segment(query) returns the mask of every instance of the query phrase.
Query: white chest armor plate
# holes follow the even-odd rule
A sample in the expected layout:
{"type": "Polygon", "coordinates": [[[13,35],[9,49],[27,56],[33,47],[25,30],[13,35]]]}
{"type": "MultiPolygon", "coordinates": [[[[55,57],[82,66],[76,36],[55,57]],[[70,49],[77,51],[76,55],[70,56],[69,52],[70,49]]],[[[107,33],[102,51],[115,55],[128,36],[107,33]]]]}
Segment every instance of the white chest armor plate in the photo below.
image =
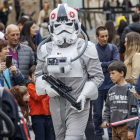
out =
{"type": "MultiPolygon", "coordinates": [[[[52,43],[52,51],[51,55],[57,55],[58,53],[62,53],[62,55],[68,56],[72,58],[72,59],[76,57],[77,55],[78,57],[77,46],[81,39],[78,38],[76,43],[73,44],[66,48],[61,48],[56,45],[57,44],[52,43]]],[[[77,61],[72,62],[72,63],[71,65],[72,69],[71,71],[67,73],[62,73],[64,74],[60,73],[56,73],[58,74],[54,73],[49,73],[49,75],[53,75],[55,77],[83,77],[83,69],[82,67],[79,59],[75,60],[77,61]]]]}

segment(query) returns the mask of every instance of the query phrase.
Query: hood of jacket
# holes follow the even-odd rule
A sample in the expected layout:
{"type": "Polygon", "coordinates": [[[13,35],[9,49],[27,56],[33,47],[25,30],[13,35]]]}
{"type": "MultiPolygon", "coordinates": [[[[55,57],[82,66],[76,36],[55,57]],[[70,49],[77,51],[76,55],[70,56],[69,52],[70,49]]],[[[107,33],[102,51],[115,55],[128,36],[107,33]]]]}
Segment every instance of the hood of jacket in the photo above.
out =
{"type": "Polygon", "coordinates": [[[33,83],[32,82],[29,78],[26,83],[26,88],[30,83],[35,84],[33,83]]]}
{"type": "Polygon", "coordinates": [[[20,42],[22,42],[27,41],[27,40],[26,36],[22,35],[20,37],[20,42]]]}
{"type": "Polygon", "coordinates": [[[140,23],[139,22],[135,22],[133,23],[128,26],[130,30],[135,32],[140,33],[140,23]]]}

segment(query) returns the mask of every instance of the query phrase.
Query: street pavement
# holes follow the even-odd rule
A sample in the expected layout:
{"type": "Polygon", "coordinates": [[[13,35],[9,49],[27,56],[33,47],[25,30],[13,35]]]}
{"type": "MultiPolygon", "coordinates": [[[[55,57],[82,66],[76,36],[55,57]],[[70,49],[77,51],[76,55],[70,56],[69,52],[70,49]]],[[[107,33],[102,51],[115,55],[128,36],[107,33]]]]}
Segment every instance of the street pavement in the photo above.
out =
{"type": "MultiPolygon", "coordinates": [[[[104,140],[108,140],[108,138],[107,129],[104,129],[105,136],[104,134],[103,139],[104,140]]],[[[31,129],[30,132],[31,140],[35,140],[35,136],[33,131],[31,129]]],[[[84,140],[86,140],[85,135],[83,139],[84,140]]]]}
{"type": "MultiPolygon", "coordinates": [[[[103,136],[103,140],[108,140],[108,138],[107,129],[104,129],[105,135],[103,136]]],[[[33,131],[30,131],[31,140],[35,140],[35,136],[33,131]]],[[[83,140],[86,140],[85,135],[83,140]]]]}
{"type": "MultiPolygon", "coordinates": [[[[104,129],[104,131],[103,140],[109,140],[108,137],[107,129],[104,129]]],[[[31,140],[35,140],[35,136],[33,131],[31,129],[30,132],[31,140]]],[[[85,134],[83,140],[86,140],[85,134]]],[[[105,107],[105,103],[103,109],[103,111],[105,107]]],[[[30,117],[29,118],[30,120],[30,117]]]]}

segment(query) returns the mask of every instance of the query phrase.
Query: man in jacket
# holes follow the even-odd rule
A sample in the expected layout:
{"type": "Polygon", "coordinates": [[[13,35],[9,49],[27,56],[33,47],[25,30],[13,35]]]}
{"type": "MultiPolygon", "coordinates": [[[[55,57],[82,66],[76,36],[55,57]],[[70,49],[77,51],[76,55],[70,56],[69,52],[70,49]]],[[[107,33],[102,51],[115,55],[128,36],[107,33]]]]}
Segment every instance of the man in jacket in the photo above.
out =
{"type": "Polygon", "coordinates": [[[9,54],[13,56],[13,60],[14,59],[17,61],[18,67],[21,72],[24,76],[25,77],[24,84],[26,84],[27,79],[28,81],[28,76],[29,76],[28,72],[30,68],[34,63],[34,54],[31,48],[28,46],[23,45],[19,43],[20,33],[18,26],[11,24],[7,26],[5,36],[8,39],[9,43],[9,52],[10,50],[9,54]]]}
{"type": "MultiPolygon", "coordinates": [[[[96,47],[101,65],[103,72],[105,78],[103,84],[99,87],[98,92],[98,96],[97,100],[95,100],[93,104],[94,106],[94,111],[93,109],[94,114],[93,118],[95,126],[95,139],[98,140],[102,140],[102,135],[104,135],[103,129],[100,128],[100,127],[102,123],[102,112],[104,101],[106,101],[107,96],[108,92],[109,89],[114,85],[111,80],[109,72],[107,70],[108,66],[114,61],[118,61],[119,59],[119,53],[117,48],[118,47],[112,44],[107,43],[108,41],[108,32],[106,28],[107,27],[101,26],[96,29],[96,38],[97,38],[99,42],[96,46],[96,47]]],[[[109,127],[108,132],[109,136],[109,140],[112,140],[112,131],[109,127]]]]}
{"type": "Polygon", "coordinates": [[[17,22],[16,25],[19,27],[20,31],[21,32],[25,23],[28,21],[29,21],[29,19],[25,17],[21,17],[17,22]]]}
{"type": "Polygon", "coordinates": [[[136,32],[140,34],[140,18],[138,13],[134,13],[132,16],[133,23],[127,26],[124,30],[121,37],[120,46],[120,53],[123,54],[125,53],[125,46],[124,46],[126,34],[130,32],[136,32]]]}
{"type": "Polygon", "coordinates": [[[139,14],[140,14],[140,4],[137,4],[135,8],[135,12],[139,14]]]}

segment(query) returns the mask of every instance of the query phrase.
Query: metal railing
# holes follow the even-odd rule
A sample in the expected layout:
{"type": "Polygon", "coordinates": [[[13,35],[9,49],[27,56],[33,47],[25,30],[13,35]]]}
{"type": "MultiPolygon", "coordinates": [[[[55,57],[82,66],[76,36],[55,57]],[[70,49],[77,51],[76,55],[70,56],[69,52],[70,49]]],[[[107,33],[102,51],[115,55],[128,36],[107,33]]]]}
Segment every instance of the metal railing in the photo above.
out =
{"type": "MultiPolygon", "coordinates": [[[[79,17],[80,21],[84,26],[87,30],[87,34],[88,32],[90,39],[91,37],[91,41],[95,36],[96,28],[101,25],[104,25],[107,20],[107,16],[109,20],[113,20],[116,27],[117,23],[117,18],[120,16],[124,16],[122,15],[126,16],[126,18],[128,22],[128,24],[132,22],[131,17],[131,15],[135,12],[133,11],[122,11],[118,10],[123,8],[120,8],[116,10],[111,10],[111,9],[104,11],[99,11],[95,10],[98,8],[89,8],[85,9],[80,9],[79,12],[79,17]]],[[[101,8],[99,9],[104,9],[102,8],[101,8]]]]}

